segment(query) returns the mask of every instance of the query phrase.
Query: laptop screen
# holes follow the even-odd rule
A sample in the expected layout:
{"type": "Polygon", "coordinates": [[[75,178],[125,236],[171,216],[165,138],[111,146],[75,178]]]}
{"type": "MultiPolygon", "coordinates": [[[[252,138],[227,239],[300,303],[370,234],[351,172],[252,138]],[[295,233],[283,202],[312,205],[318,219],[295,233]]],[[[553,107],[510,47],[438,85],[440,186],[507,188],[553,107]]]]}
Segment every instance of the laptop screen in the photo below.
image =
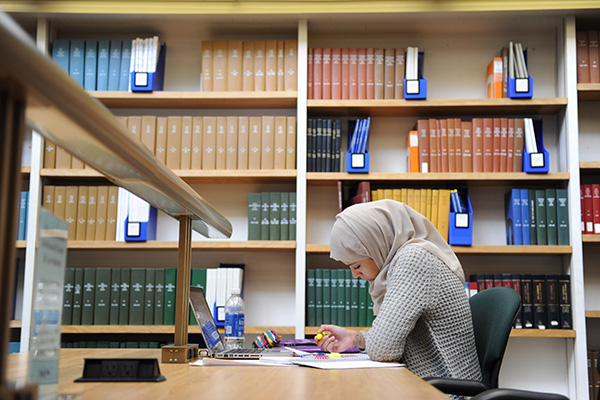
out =
{"type": "Polygon", "coordinates": [[[190,289],[190,295],[189,299],[190,305],[201,329],[202,335],[207,347],[211,353],[211,355],[224,350],[224,346],[220,335],[214,322],[213,317],[210,311],[202,288],[192,286],[190,289]]]}

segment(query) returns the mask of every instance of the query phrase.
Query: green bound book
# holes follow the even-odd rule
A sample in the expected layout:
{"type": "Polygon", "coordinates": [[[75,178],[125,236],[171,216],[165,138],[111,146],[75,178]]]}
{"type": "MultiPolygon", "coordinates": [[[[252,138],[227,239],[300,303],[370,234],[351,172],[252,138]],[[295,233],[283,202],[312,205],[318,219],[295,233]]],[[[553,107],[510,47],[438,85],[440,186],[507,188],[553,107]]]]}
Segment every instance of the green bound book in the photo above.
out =
{"type": "Polygon", "coordinates": [[[155,295],[154,291],[155,277],[155,269],[147,268],[145,271],[144,298],[144,304],[143,309],[144,314],[143,325],[154,325],[154,307],[155,295]]]}
{"type": "Polygon", "coordinates": [[[280,192],[280,206],[281,204],[280,210],[281,214],[280,219],[280,240],[289,240],[289,192],[280,192]]]}
{"type": "Polygon", "coordinates": [[[121,281],[119,299],[119,325],[129,325],[130,294],[131,274],[131,269],[127,268],[121,270],[121,281]]]}
{"type": "Polygon", "coordinates": [[[307,311],[306,309],[307,317],[307,326],[316,326],[316,297],[315,278],[316,274],[314,269],[309,269],[306,271],[307,281],[307,288],[306,297],[307,311]]]}
{"type": "Polygon", "coordinates": [[[547,237],[546,214],[546,190],[535,190],[535,199],[536,203],[535,207],[536,217],[537,245],[547,245],[547,237]]]}
{"type": "Polygon", "coordinates": [[[363,327],[367,327],[367,298],[370,297],[368,291],[368,282],[362,279],[358,279],[359,291],[359,300],[358,304],[359,308],[358,313],[358,326],[363,327]]]}
{"type": "Polygon", "coordinates": [[[260,223],[261,219],[261,193],[248,193],[248,240],[261,240],[261,227],[260,223]]]}
{"type": "Polygon", "coordinates": [[[109,325],[118,325],[119,323],[120,294],[121,290],[121,268],[112,268],[111,273],[110,305],[109,310],[109,325]]]}
{"type": "Polygon", "coordinates": [[[177,278],[177,268],[165,268],[165,289],[164,312],[164,325],[174,325],[175,315],[176,284],[177,278]]]}
{"type": "Polygon", "coordinates": [[[546,216],[547,238],[547,245],[558,245],[557,230],[556,189],[551,189],[551,188],[546,190],[546,216]]]}
{"type": "Polygon", "coordinates": [[[94,305],[93,321],[94,325],[109,325],[109,319],[110,297],[111,272],[111,268],[96,268],[96,279],[94,299],[94,305]]]}
{"type": "Polygon", "coordinates": [[[358,279],[352,277],[351,282],[352,286],[351,287],[351,327],[355,327],[359,326],[359,284],[358,279]]]}
{"type": "Polygon", "coordinates": [[[323,322],[323,269],[315,269],[315,292],[316,322],[315,326],[320,326],[323,322]]]}
{"type": "Polygon", "coordinates": [[[325,268],[323,271],[323,324],[331,324],[331,282],[330,284],[331,276],[331,270],[325,268]]]}
{"type": "Polygon", "coordinates": [[[569,234],[569,224],[568,193],[567,189],[557,189],[556,194],[557,204],[556,202],[557,210],[557,233],[558,245],[570,245],[569,234]]]}
{"type": "Polygon", "coordinates": [[[530,235],[530,245],[537,245],[537,233],[536,210],[535,189],[528,189],[529,205],[529,209],[530,217],[529,215],[530,235]]]}
{"type": "MultiPolygon", "coordinates": [[[[191,270],[190,285],[192,286],[199,287],[203,289],[206,294],[206,279],[207,273],[206,269],[195,268],[191,270]]],[[[198,325],[193,311],[190,306],[189,313],[189,325],[198,325]]]]}
{"type": "Polygon", "coordinates": [[[344,272],[344,291],[345,301],[344,314],[345,326],[352,326],[351,324],[352,320],[351,315],[351,310],[352,288],[352,272],[347,268],[344,272]]]}
{"type": "Polygon", "coordinates": [[[280,206],[281,196],[279,192],[270,192],[269,195],[269,240],[280,240],[280,221],[281,215],[280,206]]]}
{"type": "Polygon", "coordinates": [[[73,292],[72,314],[72,318],[71,325],[81,325],[81,308],[82,302],[84,269],[78,267],[75,271],[74,285],[73,292]]]}
{"type": "Polygon", "coordinates": [[[367,313],[367,327],[371,327],[373,322],[375,318],[374,313],[374,308],[373,310],[374,304],[372,298],[369,293],[368,295],[367,293],[367,306],[368,304],[367,313]]]}
{"type": "Polygon", "coordinates": [[[62,322],[62,325],[72,325],[73,295],[74,290],[75,270],[72,268],[66,268],[65,271],[64,287],[63,294],[62,322]]]}
{"type": "Polygon", "coordinates": [[[289,216],[289,240],[296,241],[296,196],[297,198],[296,192],[290,192],[289,195],[289,212],[288,210],[289,216]]]}
{"type": "Polygon", "coordinates": [[[144,325],[144,298],[145,292],[144,288],[146,271],[142,268],[131,268],[130,285],[129,308],[129,325],[144,325]]]}
{"type": "Polygon", "coordinates": [[[338,287],[337,270],[330,270],[331,277],[330,281],[331,289],[330,301],[331,307],[331,324],[339,325],[338,320],[338,287]]]}
{"type": "Polygon", "coordinates": [[[153,319],[154,325],[159,325],[163,324],[164,316],[164,297],[165,293],[164,289],[165,281],[165,268],[156,268],[155,271],[155,290],[154,317],[153,319]]]}
{"type": "Polygon", "coordinates": [[[269,224],[270,208],[269,206],[270,196],[269,192],[262,192],[261,195],[261,203],[260,232],[261,233],[260,240],[269,240],[269,224]]]}
{"type": "Polygon", "coordinates": [[[94,316],[93,318],[94,310],[95,280],[96,269],[94,268],[84,268],[84,272],[82,294],[81,317],[81,325],[92,325],[94,321],[94,316]]]}
{"type": "Polygon", "coordinates": [[[337,297],[338,301],[337,310],[337,322],[339,326],[345,326],[346,321],[345,316],[345,270],[336,270],[337,286],[337,297]]]}

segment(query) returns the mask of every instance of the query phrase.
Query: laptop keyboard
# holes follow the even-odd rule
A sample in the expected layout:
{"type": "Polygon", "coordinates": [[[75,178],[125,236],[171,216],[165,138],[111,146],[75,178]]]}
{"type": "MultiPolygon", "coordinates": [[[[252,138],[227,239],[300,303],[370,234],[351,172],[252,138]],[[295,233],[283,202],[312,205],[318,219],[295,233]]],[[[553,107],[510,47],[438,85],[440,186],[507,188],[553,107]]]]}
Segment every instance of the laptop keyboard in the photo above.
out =
{"type": "Polygon", "coordinates": [[[251,357],[259,354],[264,350],[259,348],[244,348],[240,349],[232,349],[226,350],[215,355],[221,357],[233,358],[234,357],[251,357]]]}

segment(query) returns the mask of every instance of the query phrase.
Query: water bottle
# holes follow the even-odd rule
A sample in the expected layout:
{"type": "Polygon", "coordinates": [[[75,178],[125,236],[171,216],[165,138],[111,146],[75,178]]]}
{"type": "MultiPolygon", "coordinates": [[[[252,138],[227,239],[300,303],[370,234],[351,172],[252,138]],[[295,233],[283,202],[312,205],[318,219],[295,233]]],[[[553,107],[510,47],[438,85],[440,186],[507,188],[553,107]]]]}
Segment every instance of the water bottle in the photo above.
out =
{"type": "Polygon", "coordinates": [[[239,349],[244,347],[245,306],[244,300],[240,297],[240,288],[233,288],[232,293],[225,305],[225,345],[226,349],[239,349]]]}

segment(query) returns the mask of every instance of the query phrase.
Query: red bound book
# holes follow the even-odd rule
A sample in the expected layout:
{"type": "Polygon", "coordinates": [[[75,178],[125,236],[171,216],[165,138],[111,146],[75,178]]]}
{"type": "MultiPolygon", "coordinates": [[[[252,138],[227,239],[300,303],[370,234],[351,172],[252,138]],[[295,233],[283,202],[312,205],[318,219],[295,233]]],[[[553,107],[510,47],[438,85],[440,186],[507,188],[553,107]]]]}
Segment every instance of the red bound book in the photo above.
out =
{"type": "Polygon", "coordinates": [[[462,149],[462,122],[460,118],[454,118],[454,132],[455,154],[455,172],[463,172],[462,149]]]}
{"type": "Polygon", "coordinates": [[[323,73],[322,64],[322,60],[323,48],[314,48],[313,51],[313,99],[319,100],[322,99],[322,79],[323,73]]]}
{"type": "Polygon", "coordinates": [[[473,121],[462,121],[461,124],[462,148],[462,172],[473,172],[473,167],[474,163],[473,158],[473,121]]]}
{"type": "Polygon", "coordinates": [[[581,228],[581,232],[585,234],[585,207],[584,190],[584,185],[580,185],[580,208],[581,228]]]}
{"type": "Polygon", "coordinates": [[[456,171],[456,164],[455,157],[456,159],[455,150],[455,119],[450,117],[447,121],[447,126],[448,148],[448,172],[452,173],[456,171]]]}
{"type": "Polygon", "coordinates": [[[395,48],[395,83],[394,99],[404,99],[404,89],[405,67],[405,48],[395,48]]]}
{"type": "Polygon", "coordinates": [[[585,229],[584,233],[589,234],[593,234],[594,231],[593,226],[593,206],[592,185],[588,184],[584,186],[584,217],[585,229]]]}
{"type": "Polygon", "coordinates": [[[430,159],[429,168],[429,172],[436,173],[434,172],[439,172],[438,167],[438,123],[437,119],[429,119],[429,161],[430,159]]]}
{"type": "Polygon", "coordinates": [[[314,95],[313,90],[313,76],[314,72],[313,57],[314,48],[310,48],[308,49],[307,60],[307,98],[312,100],[314,95]]]}
{"type": "Polygon", "coordinates": [[[492,172],[500,172],[500,158],[501,136],[501,118],[493,118],[493,148],[492,152],[493,156],[493,167],[492,172]]]}
{"type": "Polygon", "coordinates": [[[493,118],[484,118],[483,121],[483,172],[493,172],[493,118]]]}
{"type": "Polygon", "coordinates": [[[506,172],[513,172],[514,142],[515,124],[515,120],[512,118],[507,119],[507,149],[506,172]]]}
{"type": "Polygon", "coordinates": [[[331,55],[331,48],[323,48],[322,51],[322,99],[327,100],[331,99],[331,78],[332,74],[331,55]]]}
{"type": "Polygon", "coordinates": [[[359,48],[357,52],[358,52],[358,99],[367,99],[367,63],[366,48],[359,48]]]}
{"type": "MultiPolygon", "coordinates": [[[[483,172],[483,118],[474,118],[472,122],[473,126],[472,139],[473,146],[472,144],[473,169],[472,172],[483,172]]],[[[463,157],[464,155],[464,146],[463,148],[463,157]]]]}
{"type": "Polygon", "coordinates": [[[600,184],[592,184],[592,210],[593,232],[595,234],[600,234],[600,184]]]}
{"type": "Polygon", "coordinates": [[[367,94],[367,99],[375,99],[375,75],[374,71],[375,67],[375,59],[374,48],[370,47],[366,49],[366,73],[367,79],[366,83],[367,89],[366,96],[367,94]]]}
{"type": "Polygon", "coordinates": [[[342,74],[341,70],[342,64],[341,65],[342,49],[340,48],[333,48],[331,58],[331,99],[338,100],[342,98],[342,74]]]}
{"type": "Polygon", "coordinates": [[[589,53],[588,42],[588,31],[576,31],[577,51],[576,49],[577,57],[577,79],[578,83],[590,83],[589,53]]]}
{"type": "Polygon", "coordinates": [[[447,119],[441,119],[438,121],[439,135],[439,141],[440,145],[439,152],[439,157],[440,161],[438,164],[438,172],[442,172],[447,173],[449,169],[448,162],[449,164],[448,139],[448,123],[447,119]]]}
{"type": "Polygon", "coordinates": [[[600,70],[599,66],[600,62],[599,47],[599,31],[589,31],[588,34],[589,63],[590,79],[590,83],[600,83],[600,70]]]}
{"type": "Polygon", "coordinates": [[[419,160],[420,172],[430,172],[429,169],[429,121],[425,119],[419,119],[417,122],[417,129],[419,136],[419,160]]]}
{"type": "Polygon", "coordinates": [[[350,98],[349,93],[349,80],[350,82],[349,73],[349,48],[342,48],[342,63],[341,67],[342,75],[342,99],[346,100],[350,98]]]}
{"type": "Polygon", "coordinates": [[[507,154],[508,122],[508,118],[501,118],[500,133],[500,172],[507,172],[507,154]]]}
{"type": "Polygon", "coordinates": [[[524,118],[516,118],[515,121],[514,139],[513,154],[513,172],[523,172],[523,154],[524,132],[524,118]]]}
{"type": "Polygon", "coordinates": [[[353,100],[358,99],[358,48],[350,48],[349,69],[349,89],[350,99],[353,100]]]}

